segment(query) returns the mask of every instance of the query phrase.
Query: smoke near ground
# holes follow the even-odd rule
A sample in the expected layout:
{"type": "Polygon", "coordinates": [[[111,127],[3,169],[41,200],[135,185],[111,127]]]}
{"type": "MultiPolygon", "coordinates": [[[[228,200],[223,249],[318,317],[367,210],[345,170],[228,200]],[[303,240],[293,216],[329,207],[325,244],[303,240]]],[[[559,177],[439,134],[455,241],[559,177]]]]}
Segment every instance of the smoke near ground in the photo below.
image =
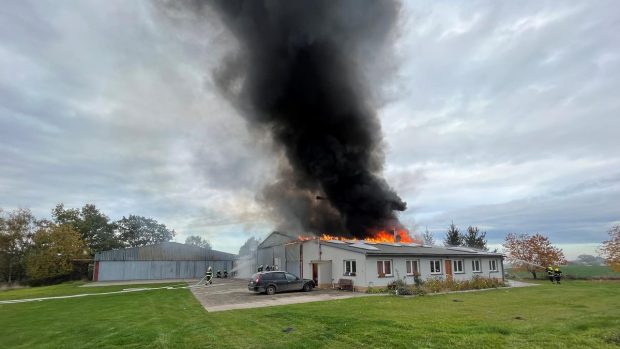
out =
{"type": "Polygon", "coordinates": [[[201,13],[215,12],[222,23],[238,41],[238,50],[230,55],[214,73],[214,77],[223,92],[242,113],[252,128],[268,133],[278,147],[276,156],[280,161],[280,174],[259,196],[280,224],[279,229],[349,235],[363,237],[375,230],[399,226],[396,212],[406,210],[406,204],[390,187],[381,175],[384,159],[381,126],[373,106],[374,83],[369,82],[365,61],[380,56],[391,40],[400,7],[396,1],[291,1],[221,0],[190,3],[193,12],[201,13]]]}

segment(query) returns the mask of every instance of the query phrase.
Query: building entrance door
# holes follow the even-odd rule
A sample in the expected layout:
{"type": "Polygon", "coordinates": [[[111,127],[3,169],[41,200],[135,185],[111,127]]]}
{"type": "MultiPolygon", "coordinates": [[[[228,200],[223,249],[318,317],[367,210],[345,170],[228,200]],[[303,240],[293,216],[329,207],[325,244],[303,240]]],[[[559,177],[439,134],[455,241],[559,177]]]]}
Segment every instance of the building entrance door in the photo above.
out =
{"type": "Polygon", "coordinates": [[[318,264],[316,263],[312,263],[312,278],[316,286],[317,284],[318,286],[318,264]]]}
{"type": "Polygon", "coordinates": [[[452,270],[452,261],[450,260],[445,260],[445,269],[446,277],[448,278],[452,278],[453,273],[452,270]]]}

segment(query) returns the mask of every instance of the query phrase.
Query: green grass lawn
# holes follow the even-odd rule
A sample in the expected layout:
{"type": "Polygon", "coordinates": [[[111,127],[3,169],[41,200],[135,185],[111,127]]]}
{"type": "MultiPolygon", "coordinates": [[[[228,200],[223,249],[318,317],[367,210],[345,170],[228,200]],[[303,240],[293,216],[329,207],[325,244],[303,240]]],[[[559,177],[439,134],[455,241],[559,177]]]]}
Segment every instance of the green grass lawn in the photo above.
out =
{"type": "MultiPolygon", "coordinates": [[[[614,277],[620,279],[620,272],[615,272],[607,266],[590,266],[570,265],[561,267],[562,271],[565,276],[580,278],[614,277]]],[[[521,278],[532,278],[531,273],[522,271],[516,272],[512,271],[511,269],[507,269],[507,273],[514,274],[521,278]]],[[[538,273],[540,278],[545,278],[547,273],[543,272],[538,273]]]]}
{"type": "MultiPolygon", "coordinates": [[[[617,348],[620,343],[620,282],[568,281],[559,286],[545,283],[534,287],[408,298],[392,296],[377,296],[304,304],[214,313],[207,313],[187,290],[163,290],[16,304],[0,305],[0,347],[5,348],[291,348],[560,348],[617,348]],[[283,332],[290,327],[293,331],[283,332]]],[[[1,299],[11,299],[23,292],[43,296],[48,291],[55,296],[63,290],[69,293],[116,291],[120,286],[96,288],[77,288],[75,284],[0,292],[1,299]]]]}
{"type": "Polygon", "coordinates": [[[100,287],[78,287],[87,284],[87,282],[81,281],[73,281],[65,283],[51,286],[41,287],[30,287],[5,290],[0,291],[0,301],[4,300],[32,298],[49,297],[71,295],[89,293],[99,293],[117,291],[130,288],[134,288],[147,287],[147,288],[162,287],[170,285],[179,285],[179,283],[155,283],[140,285],[120,285],[100,287]]]}

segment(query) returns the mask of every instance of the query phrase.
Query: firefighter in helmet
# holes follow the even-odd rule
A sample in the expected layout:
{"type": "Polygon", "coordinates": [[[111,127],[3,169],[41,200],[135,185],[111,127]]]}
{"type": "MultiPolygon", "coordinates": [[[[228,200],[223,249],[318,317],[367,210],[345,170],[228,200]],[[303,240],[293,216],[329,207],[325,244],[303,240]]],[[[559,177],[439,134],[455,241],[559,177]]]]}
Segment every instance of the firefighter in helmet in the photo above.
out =
{"type": "Polygon", "coordinates": [[[551,283],[554,283],[554,270],[552,266],[548,266],[546,270],[547,274],[548,277],[551,283]]]}
{"type": "Polygon", "coordinates": [[[557,284],[560,284],[561,276],[562,276],[562,272],[559,268],[555,268],[554,273],[554,277],[557,284]]]}
{"type": "Polygon", "coordinates": [[[206,278],[205,284],[212,284],[213,274],[212,267],[209,266],[205,274],[206,278]]]}

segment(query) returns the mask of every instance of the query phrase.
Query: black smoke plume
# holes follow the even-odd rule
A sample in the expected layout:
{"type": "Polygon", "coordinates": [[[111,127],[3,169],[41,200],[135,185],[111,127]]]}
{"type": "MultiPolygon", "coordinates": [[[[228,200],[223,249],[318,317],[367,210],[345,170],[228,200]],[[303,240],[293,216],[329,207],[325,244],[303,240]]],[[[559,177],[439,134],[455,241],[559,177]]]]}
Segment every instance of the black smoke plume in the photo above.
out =
{"type": "Polygon", "coordinates": [[[400,227],[396,212],[406,210],[406,205],[381,176],[384,161],[381,126],[373,106],[373,91],[364,71],[365,64],[390,44],[400,6],[396,2],[381,0],[326,0],[300,1],[222,0],[206,2],[238,41],[238,52],[230,56],[215,73],[216,80],[254,128],[265,129],[282,148],[284,163],[278,179],[266,187],[260,197],[280,219],[281,228],[353,236],[362,238],[376,230],[400,227]]]}

